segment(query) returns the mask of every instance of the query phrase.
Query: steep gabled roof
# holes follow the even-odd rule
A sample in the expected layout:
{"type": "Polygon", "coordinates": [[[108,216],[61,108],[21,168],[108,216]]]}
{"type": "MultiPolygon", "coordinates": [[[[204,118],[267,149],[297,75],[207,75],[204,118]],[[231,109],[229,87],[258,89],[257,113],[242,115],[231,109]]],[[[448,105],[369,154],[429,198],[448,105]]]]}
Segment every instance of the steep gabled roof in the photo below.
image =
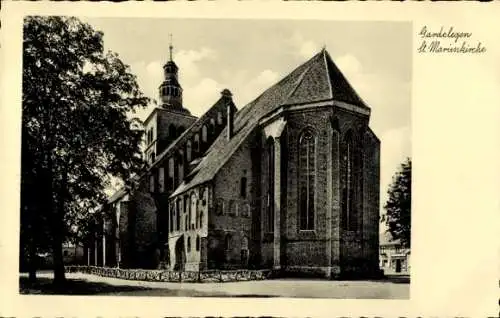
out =
{"type": "Polygon", "coordinates": [[[323,49],[309,60],[298,67],[280,81],[268,89],[253,101],[248,104],[235,114],[234,125],[234,135],[228,140],[226,131],[227,127],[223,130],[209,149],[197,168],[197,174],[188,181],[181,184],[171,196],[175,196],[199,184],[212,180],[218,171],[227,161],[259,123],[259,119],[283,106],[328,101],[337,101],[347,103],[365,110],[368,108],[335,65],[327,51],[323,49]]]}

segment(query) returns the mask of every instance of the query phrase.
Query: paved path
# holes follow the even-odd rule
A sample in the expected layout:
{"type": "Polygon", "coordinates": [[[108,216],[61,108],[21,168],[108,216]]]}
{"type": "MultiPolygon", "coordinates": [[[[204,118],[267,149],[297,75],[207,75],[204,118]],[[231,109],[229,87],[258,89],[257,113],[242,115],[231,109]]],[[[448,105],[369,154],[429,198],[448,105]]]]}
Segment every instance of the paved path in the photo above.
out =
{"type": "MultiPolygon", "coordinates": [[[[216,283],[180,283],[135,281],[77,273],[67,273],[66,278],[71,279],[77,279],[117,286],[135,286],[153,289],[148,291],[139,291],[120,293],[124,295],[175,296],[190,296],[257,297],[287,297],[310,298],[370,299],[409,299],[409,283],[396,283],[389,281],[338,281],[295,279],[278,279],[258,281],[251,281],[216,283]]],[[[38,277],[52,277],[52,273],[40,273],[38,277]]]]}

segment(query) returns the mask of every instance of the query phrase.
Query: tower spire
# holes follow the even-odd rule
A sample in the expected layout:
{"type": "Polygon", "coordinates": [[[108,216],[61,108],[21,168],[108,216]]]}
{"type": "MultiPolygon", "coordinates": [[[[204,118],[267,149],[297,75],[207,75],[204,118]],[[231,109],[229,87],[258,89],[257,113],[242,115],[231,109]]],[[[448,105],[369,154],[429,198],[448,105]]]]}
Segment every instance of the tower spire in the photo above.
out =
{"type": "Polygon", "coordinates": [[[170,35],[169,53],[169,59],[170,57],[169,61],[170,61],[174,60],[172,58],[173,47],[172,40],[172,35],[170,32],[169,36],[170,35]]]}

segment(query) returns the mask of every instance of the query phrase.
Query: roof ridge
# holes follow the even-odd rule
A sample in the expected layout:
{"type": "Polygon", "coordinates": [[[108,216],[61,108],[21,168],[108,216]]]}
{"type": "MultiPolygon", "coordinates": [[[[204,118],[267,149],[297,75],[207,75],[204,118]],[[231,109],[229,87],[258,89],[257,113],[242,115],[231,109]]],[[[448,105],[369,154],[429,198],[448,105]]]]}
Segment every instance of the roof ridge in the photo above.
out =
{"type": "Polygon", "coordinates": [[[330,98],[334,99],[333,98],[333,92],[332,81],[330,73],[328,69],[328,66],[327,55],[329,56],[328,51],[327,53],[326,48],[323,48],[323,60],[325,69],[327,76],[328,81],[327,81],[330,93],[330,98]]]}
{"type": "Polygon", "coordinates": [[[290,92],[285,99],[285,103],[286,105],[286,101],[295,93],[302,82],[305,76],[309,71],[311,68],[311,66],[309,64],[306,69],[301,73],[295,84],[295,86],[290,92]]]}
{"type": "Polygon", "coordinates": [[[347,102],[356,105],[360,107],[369,108],[364,100],[360,96],[356,91],[342,71],[332,59],[328,52],[326,52],[325,57],[326,65],[327,69],[327,73],[330,78],[329,85],[332,90],[332,99],[336,99],[336,96],[333,96],[333,82],[330,76],[333,75],[337,75],[339,80],[345,84],[346,91],[352,94],[355,100],[353,101],[345,101],[347,102]],[[330,74],[329,65],[333,68],[332,70],[336,74],[330,74]]]}

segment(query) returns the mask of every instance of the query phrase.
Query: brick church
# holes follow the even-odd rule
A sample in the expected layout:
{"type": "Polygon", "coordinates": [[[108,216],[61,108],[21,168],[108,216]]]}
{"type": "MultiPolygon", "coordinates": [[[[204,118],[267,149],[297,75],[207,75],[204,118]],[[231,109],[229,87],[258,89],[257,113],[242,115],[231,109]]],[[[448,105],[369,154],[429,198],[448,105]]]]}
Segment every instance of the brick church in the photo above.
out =
{"type": "Polygon", "coordinates": [[[179,70],[172,58],[163,66],[164,80],[159,87],[160,106],[155,108],[144,122],[146,144],[144,153],[149,165],[147,172],[137,178],[137,187],[117,191],[109,200],[106,209],[108,217],[101,224],[102,231],[86,250],[88,262],[92,265],[127,268],[161,268],[178,271],[199,271],[215,269],[272,269],[284,275],[314,274],[330,278],[349,276],[370,276],[379,272],[379,177],[380,141],[369,127],[371,109],[360,99],[324,48],[244,107],[238,109],[229,90],[223,90],[219,99],[198,119],[182,104],[183,91],[178,79],[179,70]]]}

